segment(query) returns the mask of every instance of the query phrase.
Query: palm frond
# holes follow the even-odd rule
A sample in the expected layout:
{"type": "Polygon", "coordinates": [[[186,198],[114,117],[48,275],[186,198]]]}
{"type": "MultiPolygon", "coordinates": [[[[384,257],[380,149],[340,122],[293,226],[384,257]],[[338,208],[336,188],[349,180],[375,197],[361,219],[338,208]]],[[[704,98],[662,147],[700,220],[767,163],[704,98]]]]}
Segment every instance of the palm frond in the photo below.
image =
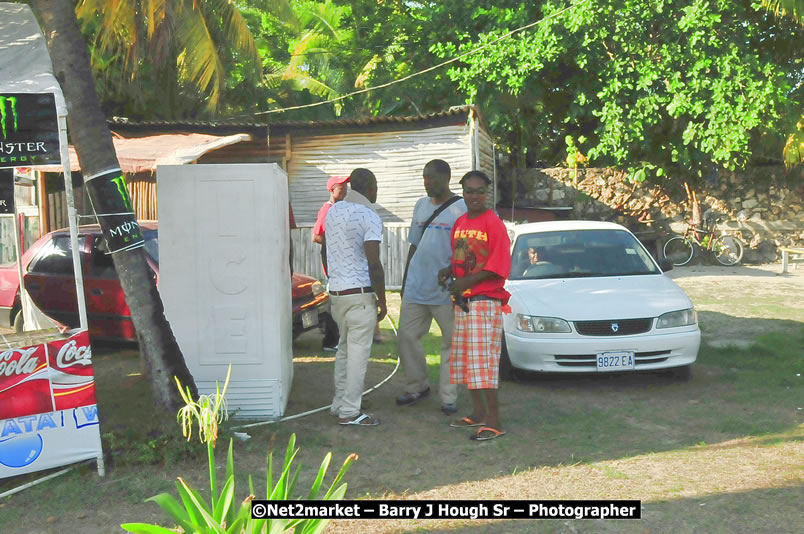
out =
{"type": "Polygon", "coordinates": [[[804,0],[762,0],[762,6],[770,12],[777,16],[787,16],[800,23],[804,24],[804,0]]]}
{"type": "Polygon", "coordinates": [[[176,38],[181,51],[177,59],[177,65],[185,82],[190,82],[197,87],[208,96],[207,108],[211,110],[217,107],[222,89],[223,67],[214,42],[201,11],[196,9],[184,9],[179,18],[177,26],[176,38]]]}
{"type": "Polygon", "coordinates": [[[208,0],[201,5],[206,17],[215,17],[222,21],[224,30],[224,36],[231,46],[244,56],[244,59],[254,62],[259,62],[259,56],[257,50],[256,44],[245,20],[238,9],[230,2],[226,0],[208,0]]]}

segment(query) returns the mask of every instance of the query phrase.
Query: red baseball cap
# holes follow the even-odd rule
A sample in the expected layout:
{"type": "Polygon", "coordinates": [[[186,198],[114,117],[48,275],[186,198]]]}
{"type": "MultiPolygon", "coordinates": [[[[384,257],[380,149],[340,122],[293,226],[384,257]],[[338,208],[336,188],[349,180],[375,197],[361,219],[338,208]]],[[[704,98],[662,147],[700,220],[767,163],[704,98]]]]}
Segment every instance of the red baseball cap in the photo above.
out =
{"type": "Polygon", "coordinates": [[[351,176],[346,175],[344,176],[331,176],[327,182],[327,190],[332,191],[335,185],[342,184],[348,182],[351,176]]]}

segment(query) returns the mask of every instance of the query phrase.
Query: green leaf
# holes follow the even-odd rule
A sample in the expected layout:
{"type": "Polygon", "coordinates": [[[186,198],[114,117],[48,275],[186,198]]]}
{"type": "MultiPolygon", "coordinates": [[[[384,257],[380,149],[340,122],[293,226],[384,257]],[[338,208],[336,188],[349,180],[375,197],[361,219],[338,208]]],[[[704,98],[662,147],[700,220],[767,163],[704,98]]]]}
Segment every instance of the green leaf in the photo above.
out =
{"type": "Polygon", "coordinates": [[[269,525],[268,534],[279,534],[284,533],[287,529],[288,524],[290,520],[284,519],[274,519],[269,521],[269,525]]]}
{"type": "Polygon", "coordinates": [[[234,469],[233,446],[233,440],[234,439],[230,438],[227,456],[226,475],[227,479],[230,477],[234,477],[234,469]]]}
{"type": "Polygon", "coordinates": [[[269,452],[267,460],[266,486],[266,499],[270,499],[272,494],[273,486],[272,467],[272,463],[273,453],[269,452]]]}
{"type": "Polygon", "coordinates": [[[323,481],[325,475],[328,470],[331,461],[332,455],[331,451],[325,456],[319,469],[318,474],[312,486],[307,498],[311,500],[316,499],[323,481]]]}
{"type": "MultiPolygon", "coordinates": [[[[325,499],[336,499],[333,495],[333,490],[340,482],[345,475],[352,463],[357,459],[357,455],[351,453],[344,462],[341,468],[337,474],[324,498],[325,499]]],[[[346,489],[344,486],[343,491],[345,494],[346,489]]]]}
{"type": "Polygon", "coordinates": [[[141,523],[127,523],[125,524],[121,524],[121,528],[134,534],[176,534],[174,530],[170,530],[160,526],[141,523]]]}
{"type": "Polygon", "coordinates": [[[205,525],[213,530],[217,534],[225,534],[223,527],[217,522],[205,507],[201,500],[199,495],[193,490],[180,478],[179,480],[188,493],[190,500],[196,508],[198,512],[201,516],[205,525]]]}
{"type": "Polygon", "coordinates": [[[227,480],[215,507],[213,513],[213,517],[215,521],[222,524],[226,522],[228,511],[234,509],[233,505],[234,499],[235,483],[234,476],[230,476],[227,480]]]}
{"type": "Polygon", "coordinates": [[[199,525],[203,523],[203,519],[201,514],[191,498],[191,492],[186,489],[184,484],[180,483],[180,478],[176,483],[177,490],[187,512],[190,522],[194,525],[199,525]]]}
{"type": "Polygon", "coordinates": [[[176,521],[187,531],[191,531],[191,520],[186,510],[181,507],[181,505],[176,498],[169,494],[165,493],[162,493],[146,499],[146,502],[150,501],[158,504],[160,508],[176,521]]]}

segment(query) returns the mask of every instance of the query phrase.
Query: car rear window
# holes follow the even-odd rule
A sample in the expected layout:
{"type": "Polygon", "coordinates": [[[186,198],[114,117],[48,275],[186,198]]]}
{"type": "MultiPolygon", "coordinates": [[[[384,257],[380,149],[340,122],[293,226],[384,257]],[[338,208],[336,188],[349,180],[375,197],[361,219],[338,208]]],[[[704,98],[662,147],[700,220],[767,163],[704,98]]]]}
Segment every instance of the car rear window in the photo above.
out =
{"type": "MultiPolygon", "coordinates": [[[[56,236],[43,246],[30,266],[29,271],[42,274],[52,274],[73,275],[73,267],[70,240],[70,235],[56,236]]],[[[86,241],[86,236],[79,236],[79,249],[83,249],[86,241]]]]}

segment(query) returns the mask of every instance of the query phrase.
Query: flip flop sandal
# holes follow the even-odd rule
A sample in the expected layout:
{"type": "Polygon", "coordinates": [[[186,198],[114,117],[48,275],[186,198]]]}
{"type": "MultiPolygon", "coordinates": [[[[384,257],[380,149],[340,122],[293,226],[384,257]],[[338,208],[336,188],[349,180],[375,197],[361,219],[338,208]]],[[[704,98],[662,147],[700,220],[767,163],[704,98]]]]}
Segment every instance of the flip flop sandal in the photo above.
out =
{"type": "Polygon", "coordinates": [[[450,427],[459,428],[481,427],[486,423],[480,422],[475,421],[468,416],[462,418],[459,420],[454,421],[450,423],[450,427]]]}
{"type": "Polygon", "coordinates": [[[365,413],[362,413],[350,421],[340,422],[338,423],[341,425],[372,426],[376,426],[380,424],[380,421],[365,413]]]}
{"type": "Polygon", "coordinates": [[[483,427],[479,428],[476,434],[470,436],[470,440],[481,441],[490,440],[495,439],[506,434],[505,431],[498,430],[491,427],[481,426],[483,427]],[[485,431],[486,435],[482,435],[485,431]]]}

